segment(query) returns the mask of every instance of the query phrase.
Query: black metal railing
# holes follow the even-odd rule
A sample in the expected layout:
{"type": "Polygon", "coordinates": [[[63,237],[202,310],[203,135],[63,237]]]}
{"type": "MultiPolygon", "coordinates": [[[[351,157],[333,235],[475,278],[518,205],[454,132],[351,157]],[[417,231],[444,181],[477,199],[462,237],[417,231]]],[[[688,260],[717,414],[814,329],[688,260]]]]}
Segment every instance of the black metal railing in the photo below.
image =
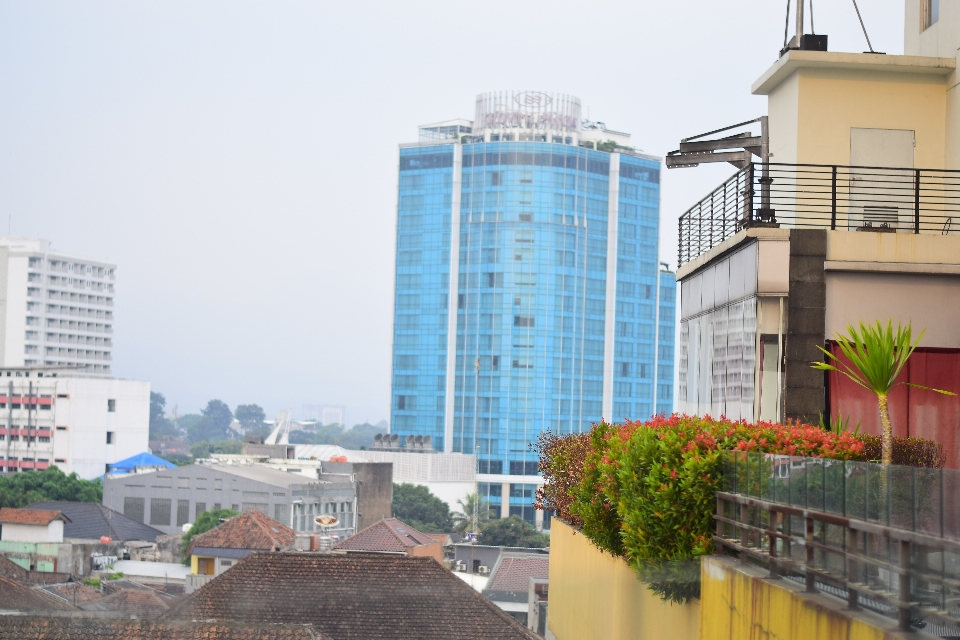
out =
{"type": "Polygon", "coordinates": [[[921,628],[944,637],[960,636],[960,511],[955,498],[960,488],[960,470],[932,469],[859,462],[728,451],[724,455],[723,490],[717,493],[715,546],[719,552],[736,554],[741,560],[768,567],[771,578],[792,577],[805,583],[808,592],[823,591],[846,598],[850,608],[864,607],[897,618],[901,629],[921,628]]]}
{"type": "Polygon", "coordinates": [[[762,164],[754,163],[742,169],[680,217],[678,264],[682,265],[700,256],[743,229],[760,226],[777,226],[797,228],[821,228],[858,231],[943,234],[960,233],[960,171],[826,165],[808,165],[768,163],[765,177],[762,164]]]}

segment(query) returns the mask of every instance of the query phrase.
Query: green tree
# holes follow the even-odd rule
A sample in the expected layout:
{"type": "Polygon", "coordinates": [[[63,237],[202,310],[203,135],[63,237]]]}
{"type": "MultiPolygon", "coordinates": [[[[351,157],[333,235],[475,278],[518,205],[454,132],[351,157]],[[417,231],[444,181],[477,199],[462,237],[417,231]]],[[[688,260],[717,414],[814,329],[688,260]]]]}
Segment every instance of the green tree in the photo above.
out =
{"type": "Polygon", "coordinates": [[[207,458],[213,451],[211,445],[205,441],[200,441],[191,445],[190,449],[190,453],[193,458],[207,458]]]}
{"type": "Polygon", "coordinates": [[[102,484],[99,480],[91,481],[83,480],[75,473],[66,476],[57,466],[52,466],[40,471],[29,471],[0,477],[0,508],[5,507],[19,508],[38,501],[61,501],[98,503],[102,501],[102,484]]]}
{"type": "Polygon", "coordinates": [[[466,495],[464,499],[458,500],[458,504],[462,510],[452,514],[455,524],[454,531],[462,535],[467,532],[474,530],[474,518],[476,515],[476,528],[481,529],[484,524],[491,520],[492,515],[492,509],[488,502],[476,493],[466,495]]]}
{"type": "Polygon", "coordinates": [[[911,383],[897,382],[899,375],[923,336],[923,330],[916,340],[912,340],[912,327],[910,322],[904,328],[898,323],[895,333],[890,319],[885,329],[878,320],[874,326],[859,322],[859,330],[852,325],[847,326],[847,335],[835,335],[835,341],[848,362],[842,360],[822,347],[816,345],[829,359],[837,363],[839,367],[826,361],[811,364],[815,369],[839,373],[877,396],[880,420],[882,425],[882,464],[891,464],[893,453],[893,430],[888,408],[888,398],[893,389],[901,384],[947,395],[957,395],[950,392],[911,383]]]}
{"type": "Polygon", "coordinates": [[[176,438],[178,435],[176,428],[170,420],[164,417],[166,400],[162,393],[155,392],[151,392],[150,397],[150,408],[149,433],[151,439],[172,438],[176,438]]]}
{"type": "Polygon", "coordinates": [[[190,544],[193,538],[220,525],[226,520],[238,515],[238,512],[230,509],[204,511],[183,537],[181,554],[184,564],[190,565],[190,557],[188,553],[190,544]]]}
{"type": "Polygon", "coordinates": [[[336,444],[344,448],[357,450],[363,447],[368,449],[373,445],[375,435],[382,432],[382,429],[368,423],[355,425],[350,429],[343,432],[341,436],[336,440],[336,444]]]}
{"type": "Polygon", "coordinates": [[[229,426],[233,419],[233,415],[228,406],[220,400],[215,399],[208,402],[207,406],[202,411],[202,419],[187,430],[189,442],[198,442],[204,440],[208,442],[230,439],[230,433],[229,426]]]}
{"type": "Polygon", "coordinates": [[[516,547],[528,547],[541,548],[548,547],[550,542],[549,535],[538,533],[534,527],[516,515],[503,519],[491,520],[481,528],[479,543],[484,545],[516,547]]]}
{"type": "Polygon", "coordinates": [[[235,410],[234,416],[240,423],[244,433],[255,431],[259,431],[265,428],[264,422],[266,418],[265,412],[259,405],[253,404],[247,405],[238,405],[235,410]]]}
{"type": "Polygon", "coordinates": [[[393,515],[421,532],[430,533],[443,533],[450,532],[453,527],[453,522],[448,505],[442,500],[430,492],[427,487],[406,483],[393,485],[393,496],[392,509],[393,515]]]}

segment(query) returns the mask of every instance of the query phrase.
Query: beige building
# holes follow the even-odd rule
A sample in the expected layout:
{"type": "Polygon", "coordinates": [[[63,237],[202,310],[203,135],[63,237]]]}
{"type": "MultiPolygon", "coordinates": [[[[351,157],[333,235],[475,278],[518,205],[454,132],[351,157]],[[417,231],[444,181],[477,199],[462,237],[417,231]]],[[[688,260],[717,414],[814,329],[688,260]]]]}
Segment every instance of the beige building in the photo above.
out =
{"type": "MultiPolygon", "coordinates": [[[[753,85],[753,94],[768,96],[770,164],[750,163],[681,217],[680,247],[681,319],[678,408],[683,413],[778,421],[797,419],[817,423],[820,414],[854,416],[865,432],[879,432],[875,398],[843,379],[811,369],[809,363],[823,358],[816,346],[832,348],[830,340],[852,322],[912,322],[915,333],[926,331],[904,379],[960,392],[960,178],[960,104],[957,99],[957,51],[960,46],[960,4],[906,0],[905,56],[788,49],[753,85]]],[[[902,387],[890,399],[897,433],[936,439],[944,445],[950,467],[960,462],[960,400],[902,387]]]]}

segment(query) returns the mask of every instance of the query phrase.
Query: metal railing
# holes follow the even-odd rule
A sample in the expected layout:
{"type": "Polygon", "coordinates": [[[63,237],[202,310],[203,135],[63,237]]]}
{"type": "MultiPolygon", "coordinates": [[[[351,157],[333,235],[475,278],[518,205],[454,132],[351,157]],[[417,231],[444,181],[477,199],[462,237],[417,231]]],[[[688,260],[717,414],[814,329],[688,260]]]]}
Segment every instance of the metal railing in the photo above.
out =
{"type": "Polygon", "coordinates": [[[769,568],[770,578],[791,577],[804,581],[808,592],[825,591],[846,598],[851,609],[861,607],[897,617],[900,629],[921,628],[945,637],[960,636],[960,506],[955,499],[960,489],[960,471],[729,451],[724,458],[723,490],[717,493],[716,532],[713,539],[717,550],[769,568]]]}
{"type": "Polygon", "coordinates": [[[859,231],[943,234],[960,234],[960,171],[827,165],[808,165],[769,163],[766,179],[762,175],[763,165],[754,163],[739,171],[679,218],[679,265],[699,257],[742,229],[760,226],[779,226],[795,228],[821,228],[859,231]]]}

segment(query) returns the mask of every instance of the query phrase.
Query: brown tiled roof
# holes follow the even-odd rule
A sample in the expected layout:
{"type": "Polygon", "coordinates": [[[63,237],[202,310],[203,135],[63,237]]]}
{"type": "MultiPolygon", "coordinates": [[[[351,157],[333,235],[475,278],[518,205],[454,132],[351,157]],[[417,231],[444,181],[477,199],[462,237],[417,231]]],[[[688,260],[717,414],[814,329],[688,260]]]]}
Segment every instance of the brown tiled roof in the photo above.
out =
{"type": "Polygon", "coordinates": [[[427,533],[423,534],[435,541],[439,542],[443,545],[447,545],[448,541],[452,543],[452,539],[450,534],[444,533],[427,533]]]}
{"type": "Polygon", "coordinates": [[[18,582],[33,584],[53,584],[64,583],[71,579],[71,575],[66,573],[60,573],[29,571],[23,568],[5,556],[0,555],[0,576],[10,578],[18,582]]]}
{"type": "Polygon", "coordinates": [[[271,625],[267,624],[247,625],[202,622],[190,623],[164,623],[96,618],[47,618],[28,616],[4,616],[0,624],[0,640],[89,640],[93,638],[103,640],[330,640],[307,625],[271,625]]]}
{"type": "Polygon", "coordinates": [[[529,578],[548,578],[549,556],[537,554],[502,554],[495,566],[488,583],[484,589],[484,593],[491,592],[514,592],[521,591],[526,594],[529,589],[529,578]]]}
{"type": "Polygon", "coordinates": [[[121,613],[127,616],[145,619],[155,618],[167,611],[169,607],[168,603],[153,590],[145,589],[123,589],[82,606],[80,608],[89,611],[108,611],[121,613]]]}
{"type": "Polygon", "coordinates": [[[436,541],[399,520],[395,518],[388,518],[379,521],[337,544],[334,548],[354,551],[395,552],[406,553],[408,548],[432,544],[436,541]]]}
{"type": "Polygon", "coordinates": [[[217,620],[237,622],[308,623],[334,640],[372,640],[404,638],[423,640],[536,640],[536,636],[430,557],[357,553],[329,554],[284,552],[252,554],[175,605],[163,619],[217,620]]]}
{"type": "Polygon", "coordinates": [[[7,578],[0,577],[0,610],[27,611],[60,611],[77,610],[73,606],[53,595],[7,578]]]}
{"type": "Polygon", "coordinates": [[[251,510],[228,520],[217,527],[191,539],[191,549],[195,547],[264,550],[280,549],[292,546],[296,539],[296,531],[256,510],[251,510]]]}
{"type": "Polygon", "coordinates": [[[58,596],[70,604],[81,606],[100,599],[104,596],[99,590],[84,584],[77,582],[75,583],[68,583],[48,585],[41,587],[43,591],[58,596]]]}
{"type": "Polygon", "coordinates": [[[70,520],[59,511],[7,508],[0,508],[0,524],[17,524],[40,525],[46,525],[57,519],[62,519],[65,523],[70,520]]]}

